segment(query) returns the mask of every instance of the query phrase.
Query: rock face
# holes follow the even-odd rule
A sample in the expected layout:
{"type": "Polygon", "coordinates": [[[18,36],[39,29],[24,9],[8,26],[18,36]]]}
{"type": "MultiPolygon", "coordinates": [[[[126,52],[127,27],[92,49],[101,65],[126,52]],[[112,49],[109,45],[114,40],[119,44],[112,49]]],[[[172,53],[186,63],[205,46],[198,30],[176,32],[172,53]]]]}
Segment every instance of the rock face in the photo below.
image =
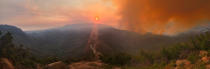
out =
{"type": "Polygon", "coordinates": [[[5,58],[1,58],[0,61],[0,69],[15,69],[11,62],[7,59],[5,58]]]}

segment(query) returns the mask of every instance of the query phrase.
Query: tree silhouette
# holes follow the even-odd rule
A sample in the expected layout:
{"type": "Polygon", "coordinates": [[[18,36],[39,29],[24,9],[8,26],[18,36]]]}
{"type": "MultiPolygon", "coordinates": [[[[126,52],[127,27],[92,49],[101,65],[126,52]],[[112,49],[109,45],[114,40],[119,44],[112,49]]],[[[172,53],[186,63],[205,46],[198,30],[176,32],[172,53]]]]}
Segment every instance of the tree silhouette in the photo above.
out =
{"type": "Polygon", "coordinates": [[[34,68],[35,66],[36,59],[32,56],[30,52],[25,48],[24,47],[23,45],[17,46],[13,43],[13,38],[11,33],[7,32],[6,34],[2,35],[2,32],[0,32],[0,37],[1,35],[0,40],[0,58],[6,58],[12,61],[12,62],[17,68],[18,69],[22,69],[24,66],[24,68],[27,67],[34,68]]]}

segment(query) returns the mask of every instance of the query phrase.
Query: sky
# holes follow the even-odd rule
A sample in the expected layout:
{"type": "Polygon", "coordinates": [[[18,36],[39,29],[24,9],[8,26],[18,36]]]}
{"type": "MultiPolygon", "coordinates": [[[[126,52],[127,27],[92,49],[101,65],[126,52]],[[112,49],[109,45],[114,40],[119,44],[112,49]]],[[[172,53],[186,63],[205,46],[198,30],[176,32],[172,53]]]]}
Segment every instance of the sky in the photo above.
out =
{"type": "Polygon", "coordinates": [[[210,0],[0,0],[0,24],[5,24],[17,26],[26,31],[47,29],[56,27],[60,27],[65,25],[81,23],[95,23],[95,17],[100,17],[100,24],[105,24],[119,29],[128,30],[144,34],[150,32],[150,33],[172,35],[176,34],[190,30],[195,27],[200,26],[209,26],[210,20],[210,0]]]}
{"type": "Polygon", "coordinates": [[[93,23],[95,18],[96,17],[100,17],[101,21],[100,23],[102,24],[105,23],[108,25],[115,26],[116,28],[117,21],[116,21],[118,17],[116,15],[115,7],[112,6],[112,2],[111,1],[95,0],[0,0],[0,24],[3,24],[14,25],[21,28],[22,29],[27,31],[30,30],[38,30],[51,28],[56,27],[58,27],[70,24],[83,23],[93,23]]]}

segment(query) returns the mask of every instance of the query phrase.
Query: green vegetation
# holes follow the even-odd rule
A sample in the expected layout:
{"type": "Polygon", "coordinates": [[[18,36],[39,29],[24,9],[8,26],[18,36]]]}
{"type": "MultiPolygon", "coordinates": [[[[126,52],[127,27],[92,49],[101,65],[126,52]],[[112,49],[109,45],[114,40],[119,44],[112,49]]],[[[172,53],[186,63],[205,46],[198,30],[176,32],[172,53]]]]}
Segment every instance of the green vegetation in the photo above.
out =
{"type": "Polygon", "coordinates": [[[4,36],[3,34],[1,38],[0,39],[0,43],[1,41],[0,46],[0,58],[7,58],[12,61],[12,62],[15,66],[19,65],[23,65],[27,67],[35,67],[35,63],[36,59],[32,56],[28,50],[28,49],[23,48],[23,47],[22,45],[18,46],[15,46],[12,42],[13,38],[11,34],[12,33],[6,33],[4,36]]]}
{"type": "Polygon", "coordinates": [[[1,30],[0,32],[0,37],[1,35],[0,40],[0,58],[5,58],[9,59],[13,63],[16,68],[17,66],[17,69],[35,69],[37,64],[48,64],[53,62],[58,61],[58,58],[54,57],[41,58],[41,59],[37,57],[34,56],[29,50],[29,49],[23,47],[25,46],[19,45],[21,46],[16,46],[13,42],[13,38],[11,33],[7,32],[6,34],[2,34],[1,30]]]}
{"type": "MultiPolygon", "coordinates": [[[[175,67],[179,67],[176,64],[177,61],[178,63],[178,60],[182,61],[186,63],[189,61],[189,63],[190,65],[191,63],[191,68],[200,69],[205,69],[205,65],[208,65],[209,62],[207,63],[203,62],[202,56],[200,56],[200,53],[201,51],[208,52],[207,56],[206,56],[208,59],[206,61],[210,61],[210,60],[208,57],[210,52],[210,33],[208,32],[206,32],[206,33],[198,35],[188,42],[179,43],[179,44],[172,46],[170,46],[166,48],[164,48],[158,52],[148,52],[141,50],[139,54],[132,57],[133,62],[130,63],[137,63],[134,65],[127,66],[124,68],[129,69],[163,69],[167,67],[173,68],[175,67]]],[[[185,66],[181,65],[181,67],[190,67],[190,66],[185,66]]],[[[177,69],[182,69],[180,68],[179,68],[177,69]]]]}
{"type": "MultiPolygon", "coordinates": [[[[130,55],[125,53],[121,53],[110,55],[104,55],[99,58],[102,62],[108,64],[103,68],[111,68],[115,66],[121,67],[127,69],[160,69],[169,68],[169,69],[177,67],[179,69],[185,69],[185,67],[190,67],[196,69],[205,69],[206,67],[210,62],[210,37],[210,33],[208,32],[198,35],[187,42],[183,42],[172,46],[168,46],[167,48],[162,48],[160,51],[156,52],[150,52],[142,50],[137,54],[139,55],[130,55]],[[203,52],[205,54],[200,54],[203,52]],[[177,63],[180,62],[181,64],[177,63]]],[[[62,60],[68,64],[72,63],[73,62],[77,62],[90,59],[92,58],[84,58],[86,57],[77,58],[61,59],[57,57],[53,56],[42,58],[35,57],[28,49],[21,45],[19,46],[14,45],[12,41],[13,39],[12,34],[8,32],[9,33],[4,34],[0,31],[0,58],[7,58],[12,61],[12,62],[15,66],[16,67],[21,66],[28,69],[32,69],[36,68],[36,65],[39,64],[44,65],[52,63],[58,61],[62,61],[62,60]]]]}
{"type": "Polygon", "coordinates": [[[105,55],[100,57],[100,58],[102,61],[102,62],[112,65],[122,66],[130,63],[131,58],[130,55],[123,53],[117,53],[119,54],[111,55],[105,55]]]}
{"type": "MultiPolygon", "coordinates": [[[[178,69],[185,68],[183,67],[188,67],[200,69],[205,69],[205,65],[209,64],[202,61],[202,56],[200,56],[200,52],[202,51],[206,51],[210,53],[210,33],[208,32],[205,33],[201,34],[194,37],[189,41],[180,43],[175,45],[169,46],[166,47],[157,52],[150,52],[142,50],[137,54],[139,55],[133,55],[117,54],[110,56],[102,56],[101,59],[104,63],[106,63],[110,65],[120,66],[126,69],[163,69],[168,67],[173,68],[178,67],[178,69]],[[177,67],[177,62],[180,62],[178,61],[185,63],[187,63],[186,64],[182,64],[178,66],[177,67]],[[184,65],[188,64],[192,66],[186,66],[184,65]]],[[[208,54],[206,55],[208,55],[207,57],[210,55],[208,54]]],[[[209,60],[210,62],[210,59],[209,60]]]]}

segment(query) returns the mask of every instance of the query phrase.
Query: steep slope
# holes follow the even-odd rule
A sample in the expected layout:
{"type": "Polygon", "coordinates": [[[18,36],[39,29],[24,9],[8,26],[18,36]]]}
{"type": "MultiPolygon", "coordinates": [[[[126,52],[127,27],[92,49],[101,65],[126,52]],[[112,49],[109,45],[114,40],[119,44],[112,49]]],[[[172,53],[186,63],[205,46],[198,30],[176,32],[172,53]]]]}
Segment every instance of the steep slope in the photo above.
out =
{"type": "Polygon", "coordinates": [[[16,44],[21,45],[19,44],[29,47],[30,45],[30,41],[31,43],[30,39],[31,40],[29,36],[28,38],[28,35],[23,31],[21,29],[14,26],[8,25],[0,25],[0,31],[3,32],[4,35],[5,33],[10,32],[14,38],[14,41],[12,41],[16,44]]]}
{"type": "MultiPolygon", "coordinates": [[[[81,56],[85,55],[88,50],[87,49],[87,42],[90,35],[91,30],[93,25],[91,24],[72,24],[74,25],[70,25],[59,28],[49,29],[50,30],[34,31],[28,32],[28,36],[29,35],[35,39],[33,41],[35,46],[32,47],[44,53],[52,55],[54,54],[61,56],[81,56]]],[[[172,37],[161,35],[155,35],[149,34],[141,35],[137,33],[127,31],[123,30],[119,30],[108,26],[102,25],[98,25],[99,29],[99,44],[97,48],[97,50],[98,50],[104,54],[109,54],[115,52],[115,53],[120,52],[126,52],[133,53],[141,49],[153,50],[157,50],[161,48],[162,46],[166,46],[170,44],[174,44],[181,41],[185,41],[181,39],[176,37],[172,37]],[[179,39],[179,41],[176,40],[179,39]]]]}
{"type": "MultiPolygon", "coordinates": [[[[20,29],[16,27],[12,26],[4,25],[0,25],[0,30],[3,31],[8,31],[12,33],[16,40],[15,41],[16,43],[21,44],[30,48],[36,53],[39,55],[49,55],[60,56],[64,57],[67,56],[76,57],[81,56],[85,56],[89,50],[88,49],[87,42],[89,38],[91,30],[93,25],[91,24],[75,24],[71,25],[68,25],[63,27],[50,29],[46,30],[36,31],[30,31],[24,32],[20,29]]],[[[142,35],[137,33],[124,30],[121,30],[113,28],[109,26],[99,24],[98,26],[99,30],[99,43],[97,47],[97,50],[104,54],[108,54],[120,52],[134,53],[140,50],[140,49],[153,50],[158,50],[164,46],[166,46],[174,44],[181,41],[185,41],[187,39],[182,37],[184,35],[174,36],[168,36],[160,35],[146,34],[142,35]]]]}

